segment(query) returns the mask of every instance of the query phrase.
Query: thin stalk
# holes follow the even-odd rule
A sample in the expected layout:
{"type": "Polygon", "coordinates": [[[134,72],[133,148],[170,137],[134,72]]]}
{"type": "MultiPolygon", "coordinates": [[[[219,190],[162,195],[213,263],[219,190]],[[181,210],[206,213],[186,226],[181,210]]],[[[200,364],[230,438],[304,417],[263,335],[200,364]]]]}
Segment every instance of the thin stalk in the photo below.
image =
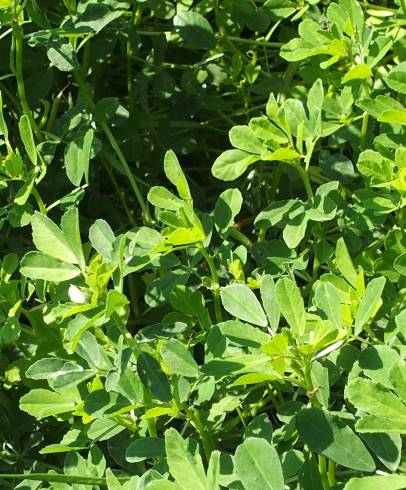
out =
{"type": "Polygon", "coordinates": [[[246,247],[248,248],[252,248],[253,244],[251,240],[245,235],[234,227],[231,227],[228,232],[229,236],[233,238],[238,241],[246,247]]]}
{"type": "Polygon", "coordinates": [[[281,179],[284,169],[284,165],[283,163],[279,163],[276,169],[273,173],[272,177],[272,184],[270,196],[270,200],[273,201],[276,199],[276,194],[280,184],[281,179]]]}
{"type": "MultiPolygon", "coordinates": [[[[311,394],[314,392],[314,386],[311,377],[311,363],[307,356],[302,356],[304,382],[305,382],[307,393],[310,403],[314,406],[320,408],[321,406],[315,395],[311,394]]],[[[318,462],[319,472],[321,477],[324,490],[330,490],[330,485],[328,476],[327,471],[327,461],[325,457],[321,455],[318,455],[318,462]]]]}
{"type": "MultiPolygon", "coordinates": [[[[123,325],[118,320],[117,324],[123,336],[125,341],[132,352],[136,360],[141,352],[133,337],[124,325],[123,325]]],[[[143,392],[142,396],[145,409],[147,410],[152,407],[152,399],[146,387],[143,385],[143,392]]],[[[155,419],[147,419],[147,425],[148,431],[151,437],[157,437],[157,432],[155,419]]]]}
{"type": "Polygon", "coordinates": [[[308,199],[314,198],[313,197],[313,193],[310,182],[308,174],[304,168],[299,164],[301,163],[298,163],[294,165],[294,166],[299,174],[303,182],[306,192],[308,199]]]}
{"type": "Polygon", "coordinates": [[[321,478],[324,490],[329,490],[330,488],[330,484],[328,479],[326,458],[323,456],[319,454],[318,457],[318,461],[319,471],[321,478]]]}
{"type": "Polygon", "coordinates": [[[118,185],[118,184],[110,167],[107,163],[103,157],[101,157],[101,161],[112,183],[119,198],[123,208],[131,224],[134,225],[136,224],[134,218],[129,209],[125,199],[124,200],[123,194],[121,190],[118,185]]]}
{"type": "MultiPolygon", "coordinates": [[[[149,418],[146,420],[148,431],[151,437],[157,437],[157,432],[156,423],[155,419],[151,418],[149,418]]],[[[143,403],[144,405],[147,410],[152,407],[152,400],[150,395],[148,391],[144,386],[143,389],[143,403]]]]}
{"type": "Polygon", "coordinates": [[[211,454],[214,449],[214,444],[212,438],[210,434],[206,429],[204,425],[201,420],[199,412],[195,409],[186,409],[187,416],[196,429],[200,436],[203,444],[203,447],[207,463],[209,462],[211,454]]]}
{"type": "MultiPolygon", "coordinates": [[[[360,137],[360,141],[361,147],[365,147],[365,142],[368,129],[369,117],[369,113],[365,112],[362,117],[362,123],[360,137]]],[[[367,98],[371,97],[370,96],[370,91],[368,85],[366,81],[365,80],[363,84],[365,96],[367,98]]]]}
{"type": "Polygon", "coordinates": [[[330,460],[328,462],[328,480],[331,487],[332,485],[332,487],[336,484],[335,473],[335,465],[334,461],[330,460]]]}
{"type": "Polygon", "coordinates": [[[278,48],[282,47],[284,43],[278,42],[273,42],[262,40],[256,40],[244,38],[242,38],[234,36],[228,36],[228,39],[232,41],[237,43],[254,45],[259,46],[263,46],[271,48],[278,48]]]}
{"type": "Polygon", "coordinates": [[[369,120],[369,116],[367,112],[364,112],[362,119],[362,123],[360,137],[360,143],[362,147],[364,147],[367,133],[369,120]]]}
{"type": "Polygon", "coordinates": [[[33,187],[31,193],[35,199],[37,203],[39,209],[42,215],[47,213],[47,209],[41,197],[35,187],[33,187]]]}
{"type": "Polygon", "coordinates": [[[22,28],[17,22],[13,22],[13,34],[15,53],[15,72],[19,97],[23,112],[28,118],[31,126],[34,132],[39,139],[42,139],[40,134],[39,129],[32,115],[28,102],[25,89],[23,74],[22,47],[23,34],[22,28]]]}
{"type": "Polygon", "coordinates": [[[405,233],[404,226],[404,208],[402,207],[398,210],[397,217],[398,225],[401,231],[402,238],[403,238],[405,233]]]}
{"type": "Polygon", "coordinates": [[[105,122],[101,122],[101,127],[107,138],[111,146],[123,168],[124,172],[127,177],[131,187],[138,202],[144,216],[146,223],[151,224],[153,221],[150,214],[149,209],[141,193],[137,183],[127,162],[125,157],[120,148],[116,139],[110,129],[105,122]]]}
{"type": "MultiPolygon", "coordinates": [[[[108,140],[117,158],[120,163],[134,193],[143,214],[145,223],[149,224],[153,223],[148,207],[142,195],[135,179],[124,155],[115,137],[105,122],[101,122],[100,126],[108,140]]],[[[92,97],[79,70],[74,70],[74,76],[83,95],[86,99],[92,112],[94,112],[96,107],[92,97]]]]}
{"type": "Polygon", "coordinates": [[[209,253],[207,252],[202,243],[199,243],[199,250],[206,261],[210,270],[212,280],[214,284],[213,295],[215,311],[216,321],[218,322],[222,322],[222,316],[220,300],[219,281],[217,271],[213,260],[209,253]]]}

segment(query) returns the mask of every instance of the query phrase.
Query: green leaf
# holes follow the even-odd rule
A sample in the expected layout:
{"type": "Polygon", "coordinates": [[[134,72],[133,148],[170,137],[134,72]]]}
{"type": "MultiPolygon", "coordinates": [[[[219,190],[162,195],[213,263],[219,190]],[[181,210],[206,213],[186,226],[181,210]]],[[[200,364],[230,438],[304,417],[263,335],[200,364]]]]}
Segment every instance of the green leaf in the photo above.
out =
{"type": "Polygon", "coordinates": [[[28,413],[37,419],[41,419],[49,416],[53,416],[73,411],[75,406],[74,402],[69,400],[66,394],[64,396],[46,389],[34,389],[29,392],[20,398],[20,409],[28,413]]]}
{"type": "Polygon", "coordinates": [[[302,203],[292,199],[290,200],[276,201],[267,206],[265,209],[258,214],[255,220],[255,224],[257,228],[268,228],[276,225],[294,213],[294,215],[304,210],[302,203]]]}
{"type": "Polygon", "coordinates": [[[64,388],[74,386],[91,377],[95,374],[95,370],[84,370],[81,366],[65,360],[57,358],[47,358],[45,357],[33,363],[27,370],[25,374],[28,378],[39,380],[41,379],[49,381],[55,389],[64,388]]]}
{"type": "Polygon", "coordinates": [[[99,32],[112,22],[120,17],[127,11],[128,5],[127,3],[118,1],[105,0],[102,2],[90,1],[85,3],[78,11],[80,12],[79,17],[75,24],[75,28],[80,32],[99,32]]]}
{"type": "Polygon", "coordinates": [[[216,42],[213,30],[207,19],[197,12],[189,11],[181,11],[174,17],[173,22],[175,27],[185,42],[191,47],[198,49],[210,49],[214,47],[216,42]]]}
{"type": "Polygon", "coordinates": [[[267,414],[262,414],[256,416],[250,421],[245,430],[245,438],[258,438],[266,440],[268,443],[272,444],[273,428],[271,423],[267,414]]]}
{"type": "Polygon", "coordinates": [[[148,353],[142,351],[137,360],[137,371],[143,384],[152,394],[155,397],[159,400],[165,402],[169,402],[172,398],[168,379],[162,370],[158,361],[148,353]]]}
{"type": "Polygon", "coordinates": [[[256,137],[252,130],[247,126],[241,125],[237,125],[232,128],[229,133],[229,139],[232,146],[240,150],[246,151],[248,153],[252,153],[260,155],[264,149],[262,144],[256,137]]]}
{"type": "Polygon", "coordinates": [[[406,110],[400,102],[387,95],[380,95],[370,99],[365,99],[358,101],[356,105],[373,116],[374,118],[378,119],[384,111],[392,111],[390,110],[401,111],[406,110]]]}
{"type": "Polygon", "coordinates": [[[402,401],[406,404],[406,365],[404,361],[400,361],[394,364],[390,370],[389,377],[393,387],[396,392],[402,401]]]}
{"type": "Polygon", "coordinates": [[[165,342],[160,351],[163,360],[173,374],[181,375],[182,376],[196,378],[199,374],[198,365],[184,344],[174,338],[165,342]]]}
{"type": "Polygon", "coordinates": [[[357,287],[357,274],[353,264],[344,240],[343,238],[339,238],[337,242],[335,256],[335,262],[338,269],[347,281],[355,288],[357,287]]]}
{"type": "Polygon", "coordinates": [[[406,110],[384,110],[378,118],[378,121],[383,122],[394,124],[406,124],[406,110]]]}
{"type": "Polygon", "coordinates": [[[79,186],[81,183],[84,176],[87,184],[89,181],[88,177],[89,171],[89,164],[91,156],[91,152],[94,133],[93,129],[88,129],[86,133],[71,141],[66,148],[64,156],[64,160],[67,176],[74,186],[79,186]]]}
{"type": "Polygon", "coordinates": [[[368,78],[372,76],[372,71],[370,67],[368,65],[364,64],[358,64],[349,70],[345,75],[342,80],[342,84],[348,83],[349,81],[368,78]]]}
{"type": "Polygon", "coordinates": [[[330,391],[330,386],[329,373],[328,368],[323,365],[317,361],[313,361],[311,369],[311,378],[313,386],[319,387],[315,396],[316,398],[323,407],[328,408],[329,403],[330,391]]]}
{"type": "Polygon", "coordinates": [[[260,348],[265,343],[269,342],[272,338],[270,335],[255,327],[238,321],[232,320],[220,323],[219,322],[218,326],[222,334],[234,344],[244,347],[251,347],[260,348]]]}
{"type": "Polygon", "coordinates": [[[235,216],[240,212],[243,200],[241,193],[238,189],[228,189],[221,193],[216,203],[214,211],[214,220],[216,228],[223,235],[234,223],[235,216]]]}
{"type": "Polygon", "coordinates": [[[231,181],[236,179],[241,176],[250,165],[256,162],[261,158],[257,155],[253,155],[241,150],[234,149],[232,150],[227,150],[220,155],[215,161],[212,167],[212,173],[217,179],[225,181],[231,181]]]}
{"type": "Polygon", "coordinates": [[[189,188],[186,177],[182,170],[178,160],[175,154],[172,150],[168,150],[165,155],[164,162],[164,168],[165,174],[168,179],[176,188],[181,199],[188,201],[191,200],[191,196],[189,188]]]}
{"type": "Polygon", "coordinates": [[[80,234],[79,221],[79,213],[78,208],[72,207],[67,210],[64,214],[61,219],[61,230],[65,239],[67,244],[76,258],[78,264],[83,271],[85,268],[85,260],[82,245],[80,234]]]}
{"type": "Polygon", "coordinates": [[[400,359],[400,357],[396,350],[386,345],[371,345],[364,349],[359,356],[358,363],[359,367],[363,370],[364,374],[374,381],[388,387],[392,387],[390,379],[390,372],[393,367],[400,359]]]}
{"type": "Polygon", "coordinates": [[[174,428],[170,428],[165,433],[165,447],[169,469],[171,474],[179,486],[183,490],[207,490],[207,480],[201,458],[197,448],[192,450],[187,440],[184,440],[174,428]]]}
{"type": "Polygon", "coordinates": [[[236,450],[235,459],[235,469],[245,488],[247,489],[280,490],[284,490],[284,482],[281,464],[276,450],[264,439],[253,437],[248,437],[236,450]]]}
{"type": "Polygon", "coordinates": [[[344,425],[340,420],[329,413],[316,408],[309,408],[301,411],[296,415],[296,424],[300,437],[308,446],[310,450],[323,455],[340,465],[361,471],[371,472],[375,470],[375,464],[370,454],[360,439],[349,427],[344,425]]]}
{"type": "Polygon", "coordinates": [[[186,284],[189,275],[184,269],[175,269],[174,271],[156,279],[149,284],[145,296],[145,300],[148,305],[152,307],[157,307],[169,302],[171,291],[179,284],[186,284]]]}
{"type": "Polygon", "coordinates": [[[175,483],[171,481],[167,480],[153,480],[147,485],[147,490],[180,490],[180,487],[175,483]]]}
{"type": "Polygon", "coordinates": [[[263,326],[267,326],[267,320],[264,312],[258,300],[253,292],[247,286],[240,284],[231,284],[221,290],[221,299],[224,307],[228,313],[240,319],[256,325],[263,326]]]}
{"type": "Polygon", "coordinates": [[[89,238],[93,248],[101,255],[106,259],[112,261],[113,244],[115,237],[114,233],[109,225],[106,221],[102,219],[97,219],[91,226],[89,230],[89,238]]]}
{"type": "Polygon", "coordinates": [[[269,147],[274,147],[270,144],[278,143],[276,144],[289,144],[289,139],[285,133],[274,124],[265,116],[253,118],[249,121],[249,127],[256,138],[264,141],[265,145],[269,147]]]}
{"type": "Polygon", "coordinates": [[[400,475],[387,475],[383,476],[372,476],[360,478],[353,478],[345,485],[344,490],[403,490],[406,486],[406,476],[400,475]]]}
{"type": "Polygon", "coordinates": [[[276,298],[276,293],[275,284],[271,275],[266,275],[261,279],[260,289],[260,293],[263,306],[269,321],[270,325],[275,332],[278,328],[280,319],[280,310],[278,302],[276,298]]]}
{"type": "Polygon", "coordinates": [[[304,136],[305,138],[309,136],[308,131],[308,119],[302,102],[298,100],[294,99],[289,99],[285,101],[283,106],[286,119],[286,123],[287,123],[291,133],[297,137],[298,129],[303,122],[304,125],[304,136]]]}
{"type": "Polygon", "coordinates": [[[32,251],[34,252],[29,252],[22,258],[20,271],[23,275],[32,279],[41,279],[47,281],[60,282],[72,279],[80,274],[80,270],[72,264],[67,263],[43,253],[32,251]]]}
{"type": "Polygon", "coordinates": [[[398,468],[400,462],[402,449],[402,441],[401,436],[397,434],[375,433],[365,433],[361,435],[362,438],[370,449],[375,455],[391,472],[395,472],[398,468]]]}
{"type": "Polygon", "coordinates": [[[402,94],[406,94],[406,62],[403,62],[393,68],[392,68],[385,80],[388,86],[394,90],[402,94]]]}
{"type": "Polygon", "coordinates": [[[324,99],[324,91],[322,81],[321,79],[317,79],[312,86],[309,91],[307,101],[307,105],[309,113],[309,128],[312,135],[313,139],[315,139],[319,136],[321,132],[322,110],[324,99]]]}
{"type": "Polygon", "coordinates": [[[27,154],[33,165],[36,166],[37,164],[37,158],[38,158],[36,149],[32,130],[28,116],[24,114],[19,121],[19,130],[22,141],[27,154]]]}
{"type": "Polygon", "coordinates": [[[183,201],[176,196],[166,188],[161,186],[155,186],[150,189],[147,196],[148,200],[153,206],[168,210],[177,211],[184,205],[183,201]]]}
{"type": "Polygon", "coordinates": [[[365,415],[358,420],[356,427],[357,432],[362,433],[381,433],[383,432],[389,434],[399,434],[403,435],[406,434],[406,424],[405,420],[401,420],[397,419],[393,420],[385,416],[365,415]]]}
{"type": "Polygon", "coordinates": [[[0,9],[3,9],[11,7],[13,4],[13,0],[0,0],[0,9]]]}
{"type": "Polygon", "coordinates": [[[106,477],[107,489],[110,490],[120,490],[122,489],[122,485],[111,470],[110,468],[107,468],[106,473],[106,477]]]}
{"type": "Polygon", "coordinates": [[[219,484],[220,478],[220,460],[221,454],[219,450],[215,450],[211,452],[207,473],[207,489],[214,490],[219,490],[220,482],[219,484]]]}
{"type": "Polygon", "coordinates": [[[72,264],[78,264],[78,259],[73,251],[63,233],[57,225],[47,217],[38,212],[35,212],[31,220],[33,240],[36,247],[42,252],[62,261],[72,264]]]}
{"type": "Polygon", "coordinates": [[[304,157],[301,154],[294,150],[290,148],[278,148],[278,149],[271,153],[266,155],[263,159],[266,161],[286,161],[293,160],[304,157]]]}
{"type": "Polygon", "coordinates": [[[293,281],[287,278],[282,278],[277,282],[275,290],[278,303],[281,312],[291,329],[293,334],[298,337],[302,337],[304,333],[306,321],[306,316],[303,299],[297,286],[293,281]]]}
{"type": "Polygon", "coordinates": [[[161,456],[165,455],[165,445],[164,440],[159,438],[153,437],[142,437],[133,441],[128,447],[126,451],[126,460],[129,462],[138,462],[143,461],[146,459],[150,459],[161,456]]]}
{"type": "Polygon", "coordinates": [[[342,320],[341,317],[341,309],[340,298],[336,287],[332,283],[328,282],[321,282],[317,284],[315,292],[315,302],[317,306],[325,315],[326,319],[331,321],[335,328],[340,329],[342,320]]]}
{"type": "MultiPolygon", "coordinates": [[[[406,405],[393,393],[381,385],[373,382],[367,379],[359,378],[349,383],[347,387],[347,395],[350,402],[357,408],[382,419],[387,419],[393,428],[389,431],[384,425],[379,432],[390,432],[406,433],[406,405]]],[[[361,427],[357,429],[361,432],[361,427]]],[[[364,431],[369,432],[368,430],[362,429],[364,431]]],[[[372,432],[378,432],[377,430],[371,431],[372,432]]]]}
{"type": "Polygon", "coordinates": [[[368,322],[373,314],[375,314],[382,303],[381,297],[386,281],[386,277],[380,277],[372,280],[368,283],[356,314],[354,326],[354,334],[359,335],[364,327],[368,322]]]}
{"type": "Polygon", "coordinates": [[[79,67],[79,63],[72,45],[70,43],[55,35],[51,35],[48,42],[47,53],[48,58],[51,63],[51,65],[55,66],[58,70],[65,72],[69,72],[74,70],[79,67]]]}
{"type": "MultiPolygon", "coordinates": [[[[1,91],[0,92],[0,134],[2,134],[7,141],[8,137],[8,129],[4,118],[3,107],[3,99],[1,91]]],[[[9,0],[5,0],[3,1],[7,1],[9,0]]]]}
{"type": "Polygon", "coordinates": [[[287,246],[292,249],[296,248],[305,236],[308,220],[308,215],[299,211],[294,217],[292,217],[286,225],[283,231],[283,238],[287,246]]]}

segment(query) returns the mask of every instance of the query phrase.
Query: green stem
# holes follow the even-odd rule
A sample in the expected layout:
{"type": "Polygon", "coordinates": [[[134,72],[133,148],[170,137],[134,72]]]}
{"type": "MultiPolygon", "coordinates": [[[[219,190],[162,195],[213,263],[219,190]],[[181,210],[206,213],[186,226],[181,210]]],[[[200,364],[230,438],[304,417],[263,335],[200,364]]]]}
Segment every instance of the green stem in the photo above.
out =
{"type": "Polygon", "coordinates": [[[234,36],[228,36],[228,39],[232,41],[237,43],[254,45],[259,46],[263,46],[271,48],[278,48],[282,47],[285,43],[277,42],[273,42],[262,40],[257,40],[245,38],[242,38],[234,36]]]}
{"type": "Polygon", "coordinates": [[[46,126],[46,131],[51,132],[55,124],[56,120],[56,116],[57,116],[60,105],[61,99],[63,93],[62,89],[53,99],[46,126]]]}
{"type": "Polygon", "coordinates": [[[187,416],[198,432],[203,444],[203,447],[207,463],[209,462],[211,454],[214,448],[214,444],[211,436],[204,426],[201,420],[199,412],[195,409],[187,409],[186,412],[187,416]]]}
{"type": "Polygon", "coordinates": [[[147,224],[151,224],[153,221],[150,214],[148,207],[141,193],[137,183],[127,162],[120,148],[116,139],[110,129],[105,122],[101,122],[101,127],[118,159],[123,168],[124,173],[127,177],[131,187],[138,202],[144,216],[145,220],[147,224]]]}
{"type": "Polygon", "coordinates": [[[319,454],[318,456],[318,460],[319,464],[318,463],[319,468],[319,472],[321,477],[324,490],[329,490],[330,486],[327,473],[327,467],[326,458],[323,456],[319,454]]]}
{"type": "Polygon", "coordinates": [[[22,44],[23,36],[22,28],[17,22],[13,22],[13,36],[15,44],[15,72],[19,97],[23,112],[28,118],[31,126],[34,132],[40,140],[41,138],[38,127],[33,117],[27,100],[24,82],[23,73],[22,48],[22,44]]]}
{"type": "Polygon", "coordinates": [[[404,236],[404,209],[402,206],[398,211],[397,216],[398,224],[401,231],[402,239],[404,236]]]}
{"type": "Polygon", "coordinates": [[[294,166],[299,174],[303,182],[306,192],[308,199],[312,199],[313,197],[313,193],[310,182],[308,174],[304,168],[299,164],[301,163],[298,163],[294,165],[294,166]]]}
{"type": "Polygon", "coordinates": [[[206,261],[210,270],[212,280],[214,284],[213,295],[215,311],[216,321],[218,322],[222,322],[222,316],[220,300],[219,281],[217,271],[214,262],[212,258],[209,254],[204,247],[204,246],[201,242],[199,245],[199,250],[206,261]]]}
{"type": "Polygon", "coordinates": [[[273,173],[272,177],[272,185],[270,195],[270,200],[273,201],[276,199],[276,194],[279,189],[280,185],[281,178],[284,170],[284,165],[281,161],[281,163],[279,163],[276,169],[273,173]]]}
{"type": "Polygon", "coordinates": [[[330,486],[334,486],[336,484],[335,473],[335,465],[334,461],[330,460],[328,462],[328,479],[330,486]]]}
{"type": "Polygon", "coordinates": [[[265,241],[266,235],[266,228],[261,228],[258,233],[257,240],[257,242],[261,242],[265,241]]]}
{"type": "Polygon", "coordinates": [[[253,244],[251,240],[245,235],[234,227],[231,227],[228,232],[229,236],[235,239],[248,248],[252,248],[253,244]]]}
{"type": "MultiPolygon", "coordinates": [[[[105,122],[101,122],[100,126],[108,140],[116,156],[122,167],[124,173],[128,179],[131,187],[138,202],[144,217],[144,222],[147,224],[152,224],[153,222],[147,205],[142,195],[135,179],[124,155],[115,137],[105,122]]],[[[96,106],[83,78],[79,70],[75,70],[73,73],[80,90],[85,98],[91,111],[95,112],[96,106]]]]}
{"type": "Polygon", "coordinates": [[[31,193],[35,199],[37,203],[39,210],[42,213],[40,214],[45,214],[47,213],[47,209],[41,197],[35,187],[33,187],[31,193]]]}
{"type": "MultiPolygon", "coordinates": [[[[313,383],[311,377],[311,363],[307,356],[302,356],[304,383],[305,381],[306,388],[310,403],[314,406],[320,408],[321,406],[313,392],[314,388],[313,383]]],[[[318,455],[319,467],[319,471],[322,481],[324,490],[330,490],[330,485],[327,473],[326,458],[320,454],[318,455]]]]}
{"type": "Polygon", "coordinates": [[[362,119],[362,123],[360,137],[360,141],[361,147],[364,147],[368,128],[369,116],[367,112],[366,111],[363,115],[362,119]]]}
{"type": "Polygon", "coordinates": [[[131,224],[134,225],[136,224],[134,218],[131,213],[124,198],[122,190],[120,189],[112,171],[110,167],[102,156],[101,157],[101,161],[112,183],[119,198],[123,208],[131,224]]]}
{"type": "MultiPolygon", "coordinates": [[[[361,147],[365,147],[365,142],[368,129],[369,115],[366,111],[362,117],[362,123],[360,137],[360,141],[361,147]]],[[[370,97],[370,91],[367,82],[364,80],[363,86],[364,90],[365,97],[368,98],[370,97]]]]}
{"type": "MultiPolygon", "coordinates": [[[[148,431],[151,437],[157,437],[157,432],[156,423],[155,419],[151,418],[146,419],[148,431]]],[[[147,410],[152,407],[152,400],[150,395],[148,391],[144,386],[143,388],[143,403],[145,407],[146,411],[147,410]]]]}

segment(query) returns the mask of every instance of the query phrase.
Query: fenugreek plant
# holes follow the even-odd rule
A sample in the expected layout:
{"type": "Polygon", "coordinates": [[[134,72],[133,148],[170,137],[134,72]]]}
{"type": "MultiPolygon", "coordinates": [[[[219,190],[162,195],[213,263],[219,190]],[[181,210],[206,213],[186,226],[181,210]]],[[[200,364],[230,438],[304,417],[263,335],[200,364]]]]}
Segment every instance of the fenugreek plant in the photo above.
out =
{"type": "Polygon", "coordinates": [[[406,488],[406,463],[402,445],[406,429],[406,231],[406,0],[359,1],[355,0],[61,0],[0,0],[0,246],[0,489],[111,490],[401,490],[406,488]]]}

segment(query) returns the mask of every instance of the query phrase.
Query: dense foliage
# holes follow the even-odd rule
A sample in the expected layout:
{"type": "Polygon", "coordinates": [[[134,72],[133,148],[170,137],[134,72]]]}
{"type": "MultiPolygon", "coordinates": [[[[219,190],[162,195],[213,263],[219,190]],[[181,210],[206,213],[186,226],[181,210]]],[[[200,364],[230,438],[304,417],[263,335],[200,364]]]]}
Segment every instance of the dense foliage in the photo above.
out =
{"type": "Polygon", "coordinates": [[[406,201],[406,0],[60,0],[0,0],[0,220],[1,232],[0,309],[0,488],[79,490],[96,488],[150,490],[330,490],[393,490],[406,488],[406,459],[402,453],[402,438],[406,432],[406,245],[404,208],[406,201]]]}

